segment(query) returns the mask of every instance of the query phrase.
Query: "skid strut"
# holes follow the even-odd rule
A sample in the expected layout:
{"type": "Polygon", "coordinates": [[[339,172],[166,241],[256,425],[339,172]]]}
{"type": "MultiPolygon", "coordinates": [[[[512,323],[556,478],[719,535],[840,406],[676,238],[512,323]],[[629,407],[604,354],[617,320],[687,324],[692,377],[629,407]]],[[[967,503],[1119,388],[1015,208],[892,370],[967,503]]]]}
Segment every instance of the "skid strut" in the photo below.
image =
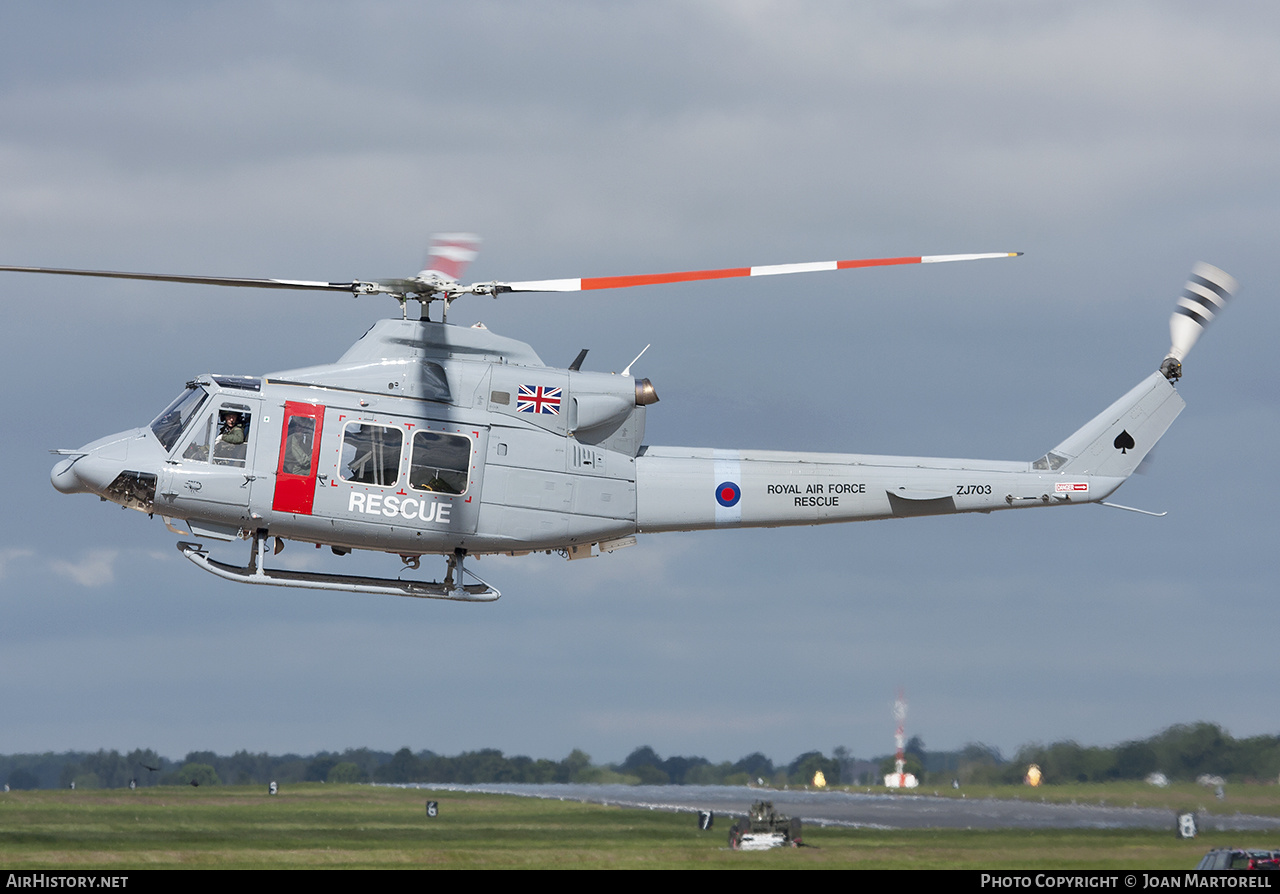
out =
{"type": "Polygon", "coordinates": [[[443,582],[409,580],[286,570],[265,568],[268,535],[265,531],[253,535],[248,565],[241,567],[230,565],[210,558],[202,544],[182,541],[177,544],[177,549],[197,566],[221,578],[242,583],[301,588],[474,602],[493,602],[502,594],[473,573],[464,569],[465,551],[460,549],[447,558],[447,573],[443,582]],[[464,574],[476,583],[464,584],[464,574]]]}

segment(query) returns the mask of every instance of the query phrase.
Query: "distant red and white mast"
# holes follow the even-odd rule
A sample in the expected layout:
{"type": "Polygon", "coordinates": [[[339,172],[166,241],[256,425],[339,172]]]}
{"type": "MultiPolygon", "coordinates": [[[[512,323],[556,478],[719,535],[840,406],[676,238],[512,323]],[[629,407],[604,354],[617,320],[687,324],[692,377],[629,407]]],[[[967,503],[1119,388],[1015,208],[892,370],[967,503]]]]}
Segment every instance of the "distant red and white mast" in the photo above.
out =
{"type": "Polygon", "coordinates": [[[895,771],[898,777],[897,786],[902,788],[905,784],[905,720],[907,712],[907,705],[904,692],[899,688],[894,705],[894,716],[897,723],[895,735],[896,754],[895,759],[895,771]]]}
{"type": "Polygon", "coordinates": [[[907,713],[907,704],[903,690],[899,688],[893,711],[896,722],[895,740],[896,750],[894,772],[885,776],[885,786],[891,788],[913,788],[918,785],[918,781],[914,775],[905,772],[905,721],[907,713]]]}

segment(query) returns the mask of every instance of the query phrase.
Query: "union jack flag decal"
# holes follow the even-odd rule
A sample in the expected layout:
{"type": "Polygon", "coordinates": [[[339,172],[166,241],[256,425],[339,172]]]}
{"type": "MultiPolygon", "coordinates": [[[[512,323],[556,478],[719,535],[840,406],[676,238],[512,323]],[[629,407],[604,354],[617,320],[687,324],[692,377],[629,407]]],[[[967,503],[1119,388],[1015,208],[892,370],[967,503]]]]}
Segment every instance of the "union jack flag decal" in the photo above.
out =
{"type": "Polygon", "coordinates": [[[554,415],[558,415],[562,396],[562,389],[558,387],[550,388],[542,386],[520,385],[518,389],[516,411],[524,413],[536,413],[554,415]]]}

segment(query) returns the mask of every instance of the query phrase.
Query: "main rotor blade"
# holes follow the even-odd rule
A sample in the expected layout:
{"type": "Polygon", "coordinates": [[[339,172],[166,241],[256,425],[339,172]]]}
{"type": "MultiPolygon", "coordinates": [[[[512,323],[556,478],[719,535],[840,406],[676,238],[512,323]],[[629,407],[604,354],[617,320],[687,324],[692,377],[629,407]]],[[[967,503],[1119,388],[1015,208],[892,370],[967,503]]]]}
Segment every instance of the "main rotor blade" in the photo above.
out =
{"type": "Polygon", "coordinates": [[[882,266],[931,263],[1012,257],[1020,256],[1021,252],[961,254],[846,260],[704,270],[624,276],[495,283],[498,292],[570,292],[741,277],[764,276],[882,266]]]}
{"type": "Polygon", "coordinates": [[[54,268],[13,266],[0,266],[0,271],[50,274],[138,280],[228,286],[283,289],[336,291],[360,294],[388,291],[377,283],[355,281],[348,283],[336,283],[294,280],[161,274],[54,268]]]}

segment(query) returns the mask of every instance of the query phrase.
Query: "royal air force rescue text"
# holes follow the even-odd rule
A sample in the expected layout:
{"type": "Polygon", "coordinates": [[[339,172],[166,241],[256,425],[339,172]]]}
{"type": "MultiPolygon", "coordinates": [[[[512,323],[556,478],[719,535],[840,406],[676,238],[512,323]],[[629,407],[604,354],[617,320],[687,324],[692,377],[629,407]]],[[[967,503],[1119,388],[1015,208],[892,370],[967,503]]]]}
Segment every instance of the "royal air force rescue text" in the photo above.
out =
{"type": "Polygon", "coordinates": [[[803,492],[799,484],[767,484],[767,493],[771,495],[793,495],[796,507],[827,506],[839,506],[840,494],[866,494],[866,487],[865,483],[833,483],[825,485],[820,483],[805,485],[803,492]]]}

